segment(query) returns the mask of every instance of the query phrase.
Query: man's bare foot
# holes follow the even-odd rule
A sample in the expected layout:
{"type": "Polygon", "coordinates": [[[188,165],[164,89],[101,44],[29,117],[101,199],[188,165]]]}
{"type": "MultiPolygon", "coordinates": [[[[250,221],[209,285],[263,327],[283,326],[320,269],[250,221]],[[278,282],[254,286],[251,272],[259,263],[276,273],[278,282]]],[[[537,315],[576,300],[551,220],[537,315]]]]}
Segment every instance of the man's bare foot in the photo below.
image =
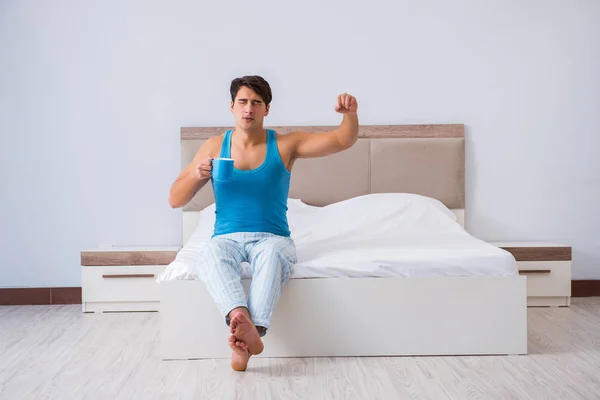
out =
{"type": "Polygon", "coordinates": [[[231,364],[232,369],[236,371],[245,371],[247,368],[248,361],[251,355],[248,352],[247,347],[244,342],[239,341],[232,335],[229,339],[229,345],[233,351],[232,355],[231,364]]]}
{"type": "Polygon", "coordinates": [[[247,347],[250,354],[255,355],[259,354],[263,351],[264,347],[263,343],[254,324],[252,322],[243,312],[239,312],[230,320],[230,331],[236,339],[246,344],[247,347]]]}

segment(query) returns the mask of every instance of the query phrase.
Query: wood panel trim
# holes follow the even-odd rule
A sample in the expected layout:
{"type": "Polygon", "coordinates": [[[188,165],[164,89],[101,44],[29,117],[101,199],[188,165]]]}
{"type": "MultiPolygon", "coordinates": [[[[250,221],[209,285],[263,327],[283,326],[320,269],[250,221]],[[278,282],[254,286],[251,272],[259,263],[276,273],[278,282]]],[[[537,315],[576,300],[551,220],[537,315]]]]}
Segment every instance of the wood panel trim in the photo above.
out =
{"type": "Polygon", "coordinates": [[[102,277],[105,278],[151,278],[155,277],[155,274],[103,274],[102,277]]]}
{"type": "Polygon", "coordinates": [[[545,270],[519,270],[519,274],[547,274],[551,273],[551,270],[547,269],[543,269],[545,270]]]}
{"type": "MultiPolygon", "coordinates": [[[[433,124],[429,125],[362,125],[359,129],[359,138],[464,138],[464,124],[433,124]]],[[[233,127],[182,127],[180,132],[181,136],[181,140],[201,140],[220,135],[228,129],[233,129],[233,127]]],[[[278,133],[285,134],[295,131],[324,132],[339,127],[337,126],[284,126],[264,127],[276,130],[278,133]]]]}
{"type": "Polygon", "coordinates": [[[571,293],[572,297],[591,297],[600,296],[600,280],[573,280],[572,282],[571,293]]]}
{"type": "Polygon", "coordinates": [[[81,266],[125,266],[148,265],[169,265],[175,258],[178,251],[90,251],[86,252],[81,252],[81,266]]]}
{"type": "Polygon", "coordinates": [[[515,257],[516,261],[572,261],[572,248],[568,246],[560,247],[507,247],[501,247],[501,248],[511,253],[515,257]]]}

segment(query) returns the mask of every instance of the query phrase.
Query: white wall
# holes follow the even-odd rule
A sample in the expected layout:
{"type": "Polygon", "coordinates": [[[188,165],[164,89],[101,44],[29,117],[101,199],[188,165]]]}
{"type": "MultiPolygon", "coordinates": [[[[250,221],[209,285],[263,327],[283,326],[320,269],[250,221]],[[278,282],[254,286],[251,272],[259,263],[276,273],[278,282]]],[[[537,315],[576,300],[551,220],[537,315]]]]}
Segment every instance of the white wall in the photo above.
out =
{"type": "Polygon", "coordinates": [[[0,286],[80,286],[79,250],[103,244],[132,245],[164,245],[181,243],[180,211],[170,209],[167,200],[170,185],[179,172],[179,127],[232,124],[227,102],[230,79],[245,74],[261,74],[271,82],[275,94],[269,124],[337,124],[341,118],[332,110],[337,93],[348,91],[358,97],[362,124],[461,123],[467,124],[467,226],[472,234],[488,240],[551,240],[574,245],[573,279],[600,278],[600,161],[600,3],[594,0],[553,1],[400,1],[278,2],[39,1],[1,0],[0,19],[1,244],[0,286]]]}

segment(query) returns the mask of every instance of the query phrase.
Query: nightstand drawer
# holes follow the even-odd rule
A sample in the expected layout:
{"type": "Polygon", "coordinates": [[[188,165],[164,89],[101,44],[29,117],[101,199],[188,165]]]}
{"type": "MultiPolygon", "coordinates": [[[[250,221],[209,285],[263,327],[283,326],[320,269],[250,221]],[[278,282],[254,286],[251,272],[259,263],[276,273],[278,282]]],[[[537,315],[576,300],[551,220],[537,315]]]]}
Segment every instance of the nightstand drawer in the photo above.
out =
{"type": "Polygon", "coordinates": [[[544,297],[567,296],[571,295],[571,261],[518,261],[517,263],[520,274],[527,276],[527,293],[528,297],[544,297]]]}
{"type": "Polygon", "coordinates": [[[160,273],[162,273],[166,267],[165,265],[149,265],[147,266],[91,266],[82,268],[82,300],[84,303],[89,302],[131,302],[160,301],[160,296],[159,287],[156,279],[160,273]]]}

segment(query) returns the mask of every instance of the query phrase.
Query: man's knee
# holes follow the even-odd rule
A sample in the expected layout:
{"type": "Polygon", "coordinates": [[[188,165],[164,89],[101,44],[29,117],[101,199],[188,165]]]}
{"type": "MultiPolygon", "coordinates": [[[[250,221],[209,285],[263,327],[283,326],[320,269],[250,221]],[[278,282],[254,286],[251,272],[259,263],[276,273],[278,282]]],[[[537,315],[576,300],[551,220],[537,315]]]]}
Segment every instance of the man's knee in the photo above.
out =
{"type": "Polygon", "coordinates": [[[254,250],[254,256],[252,259],[253,276],[258,273],[276,276],[280,276],[283,281],[287,280],[291,273],[292,268],[296,261],[296,257],[295,248],[287,243],[283,242],[278,238],[269,238],[257,246],[254,250]]]}

